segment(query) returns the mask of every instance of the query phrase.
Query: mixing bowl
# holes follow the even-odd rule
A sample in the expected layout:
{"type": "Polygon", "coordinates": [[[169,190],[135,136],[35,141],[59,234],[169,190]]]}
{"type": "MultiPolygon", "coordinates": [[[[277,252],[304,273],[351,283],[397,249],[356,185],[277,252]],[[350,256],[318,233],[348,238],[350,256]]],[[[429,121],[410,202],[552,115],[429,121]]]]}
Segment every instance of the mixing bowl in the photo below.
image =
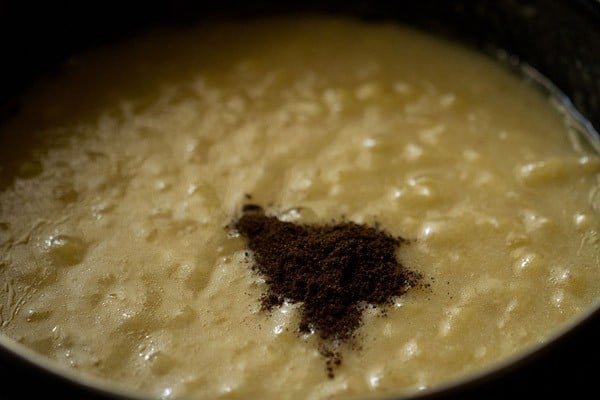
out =
{"type": "MultiPolygon", "coordinates": [[[[600,125],[600,2],[593,0],[545,1],[541,0],[457,1],[424,0],[400,2],[372,1],[321,1],[275,2],[270,1],[211,3],[178,1],[122,4],[96,1],[70,4],[57,3],[29,4],[22,2],[7,5],[0,42],[3,55],[4,73],[0,79],[0,118],[9,116],[19,108],[19,93],[39,78],[49,76],[71,55],[123,38],[151,27],[197,23],[222,17],[249,18],[256,16],[308,13],[327,15],[350,15],[374,21],[394,21],[411,25],[464,43],[492,56],[516,65],[525,65],[541,74],[538,78],[549,82],[548,90],[560,97],[582,129],[593,135],[600,125]]],[[[586,310],[573,324],[558,332],[545,344],[518,355],[498,366],[420,396],[424,398],[505,398],[511,396],[569,396],[580,390],[596,391],[594,366],[600,361],[600,347],[596,340],[600,334],[600,308],[586,310]]],[[[47,360],[7,338],[0,336],[0,372],[4,378],[2,396],[24,397],[39,393],[70,398],[102,399],[137,398],[135,394],[118,391],[105,383],[75,377],[67,370],[47,360]]]]}

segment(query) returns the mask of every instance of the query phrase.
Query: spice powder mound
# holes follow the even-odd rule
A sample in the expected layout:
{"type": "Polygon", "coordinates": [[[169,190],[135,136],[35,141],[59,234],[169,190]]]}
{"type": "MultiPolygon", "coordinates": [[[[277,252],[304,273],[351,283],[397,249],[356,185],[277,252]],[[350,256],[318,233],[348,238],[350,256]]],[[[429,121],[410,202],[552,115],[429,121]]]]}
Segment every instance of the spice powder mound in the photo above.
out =
{"type": "Polygon", "coordinates": [[[400,237],[395,237],[375,226],[369,226],[347,221],[321,225],[297,224],[266,215],[262,207],[254,204],[247,204],[242,209],[242,216],[233,224],[233,228],[246,239],[248,248],[252,251],[254,260],[252,268],[264,277],[268,288],[261,298],[262,309],[268,311],[286,302],[301,303],[299,333],[315,332],[320,340],[320,353],[325,357],[327,374],[333,379],[335,368],[341,364],[341,344],[353,341],[356,331],[362,323],[362,311],[369,306],[386,307],[392,303],[394,298],[403,294],[410,288],[420,284],[423,276],[404,267],[396,258],[396,251],[406,240],[400,237]]]}

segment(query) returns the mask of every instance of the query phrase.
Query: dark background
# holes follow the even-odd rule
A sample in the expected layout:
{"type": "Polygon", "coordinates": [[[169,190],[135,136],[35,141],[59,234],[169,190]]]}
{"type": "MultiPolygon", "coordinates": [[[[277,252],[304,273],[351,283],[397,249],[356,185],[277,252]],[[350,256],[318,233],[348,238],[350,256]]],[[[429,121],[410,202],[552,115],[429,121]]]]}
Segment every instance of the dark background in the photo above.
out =
{"type": "MultiPolygon", "coordinates": [[[[541,71],[572,101],[577,109],[598,129],[600,125],[600,2],[596,0],[522,0],[473,0],[455,1],[437,0],[403,1],[309,1],[300,2],[242,1],[215,1],[113,2],[109,1],[59,2],[4,1],[0,3],[0,67],[4,71],[0,76],[0,119],[18,110],[18,92],[40,76],[52,74],[69,55],[156,24],[192,23],[202,18],[218,18],[224,14],[246,19],[254,14],[299,12],[345,13],[371,19],[389,19],[412,24],[463,41],[484,51],[502,48],[541,71]]],[[[600,312],[546,349],[508,369],[455,391],[445,392],[436,397],[447,399],[504,399],[528,397],[571,398],[578,392],[587,392],[589,398],[600,398],[597,382],[600,378],[600,312]]],[[[0,347],[0,399],[19,399],[46,396],[64,399],[108,399],[97,391],[92,391],[37,369],[0,347]]]]}

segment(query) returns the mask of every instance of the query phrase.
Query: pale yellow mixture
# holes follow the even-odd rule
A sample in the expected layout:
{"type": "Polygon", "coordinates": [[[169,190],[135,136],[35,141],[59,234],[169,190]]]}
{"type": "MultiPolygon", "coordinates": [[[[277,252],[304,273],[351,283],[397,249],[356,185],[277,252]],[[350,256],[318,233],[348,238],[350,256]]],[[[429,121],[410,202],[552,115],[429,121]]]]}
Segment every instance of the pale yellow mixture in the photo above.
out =
{"type": "Polygon", "coordinates": [[[164,30],[73,58],[58,75],[40,83],[23,97],[20,111],[3,125],[0,135],[0,332],[75,370],[125,384],[157,398],[194,398],[326,399],[431,390],[549,339],[555,331],[597,305],[600,294],[600,159],[596,149],[569,127],[564,116],[542,91],[491,59],[409,29],[351,21],[308,18],[225,24],[173,31],[164,30]],[[390,233],[415,240],[400,249],[398,257],[410,268],[423,274],[430,289],[415,288],[399,299],[385,317],[376,311],[365,313],[359,349],[344,348],[343,362],[334,379],[328,379],[314,336],[297,334],[298,305],[287,305],[268,315],[260,311],[259,297],[266,287],[246,263],[244,241],[226,229],[247,200],[246,196],[287,221],[326,222],[343,216],[357,222],[377,222],[390,233]]]}

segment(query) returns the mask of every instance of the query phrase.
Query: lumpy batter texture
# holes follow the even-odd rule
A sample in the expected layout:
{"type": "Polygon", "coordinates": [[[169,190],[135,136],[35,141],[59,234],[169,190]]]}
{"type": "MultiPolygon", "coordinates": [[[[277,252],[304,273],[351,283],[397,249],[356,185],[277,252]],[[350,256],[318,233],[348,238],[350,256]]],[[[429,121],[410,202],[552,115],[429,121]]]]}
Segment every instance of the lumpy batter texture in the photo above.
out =
{"type": "Polygon", "coordinates": [[[435,388],[488,367],[543,342],[598,303],[600,296],[600,159],[593,143],[576,133],[546,95],[528,81],[487,57],[413,30],[390,24],[369,24],[353,20],[306,18],[219,23],[178,30],[164,29],[72,58],[59,73],[23,94],[20,111],[1,126],[0,143],[0,332],[81,374],[100,377],[157,398],[195,398],[326,399],[408,393],[435,388]],[[411,243],[398,249],[398,261],[427,278],[428,290],[415,288],[397,298],[384,314],[376,307],[365,309],[359,329],[360,347],[342,346],[343,361],[332,380],[327,376],[314,332],[299,332],[299,303],[284,303],[267,313],[259,304],[267,284],[251,267],[252,257],[243,238],[226,228],[249,197],[281,220],[315,225],[339,219],[379,225],[393,236],[405,238],[411,243]]]}

